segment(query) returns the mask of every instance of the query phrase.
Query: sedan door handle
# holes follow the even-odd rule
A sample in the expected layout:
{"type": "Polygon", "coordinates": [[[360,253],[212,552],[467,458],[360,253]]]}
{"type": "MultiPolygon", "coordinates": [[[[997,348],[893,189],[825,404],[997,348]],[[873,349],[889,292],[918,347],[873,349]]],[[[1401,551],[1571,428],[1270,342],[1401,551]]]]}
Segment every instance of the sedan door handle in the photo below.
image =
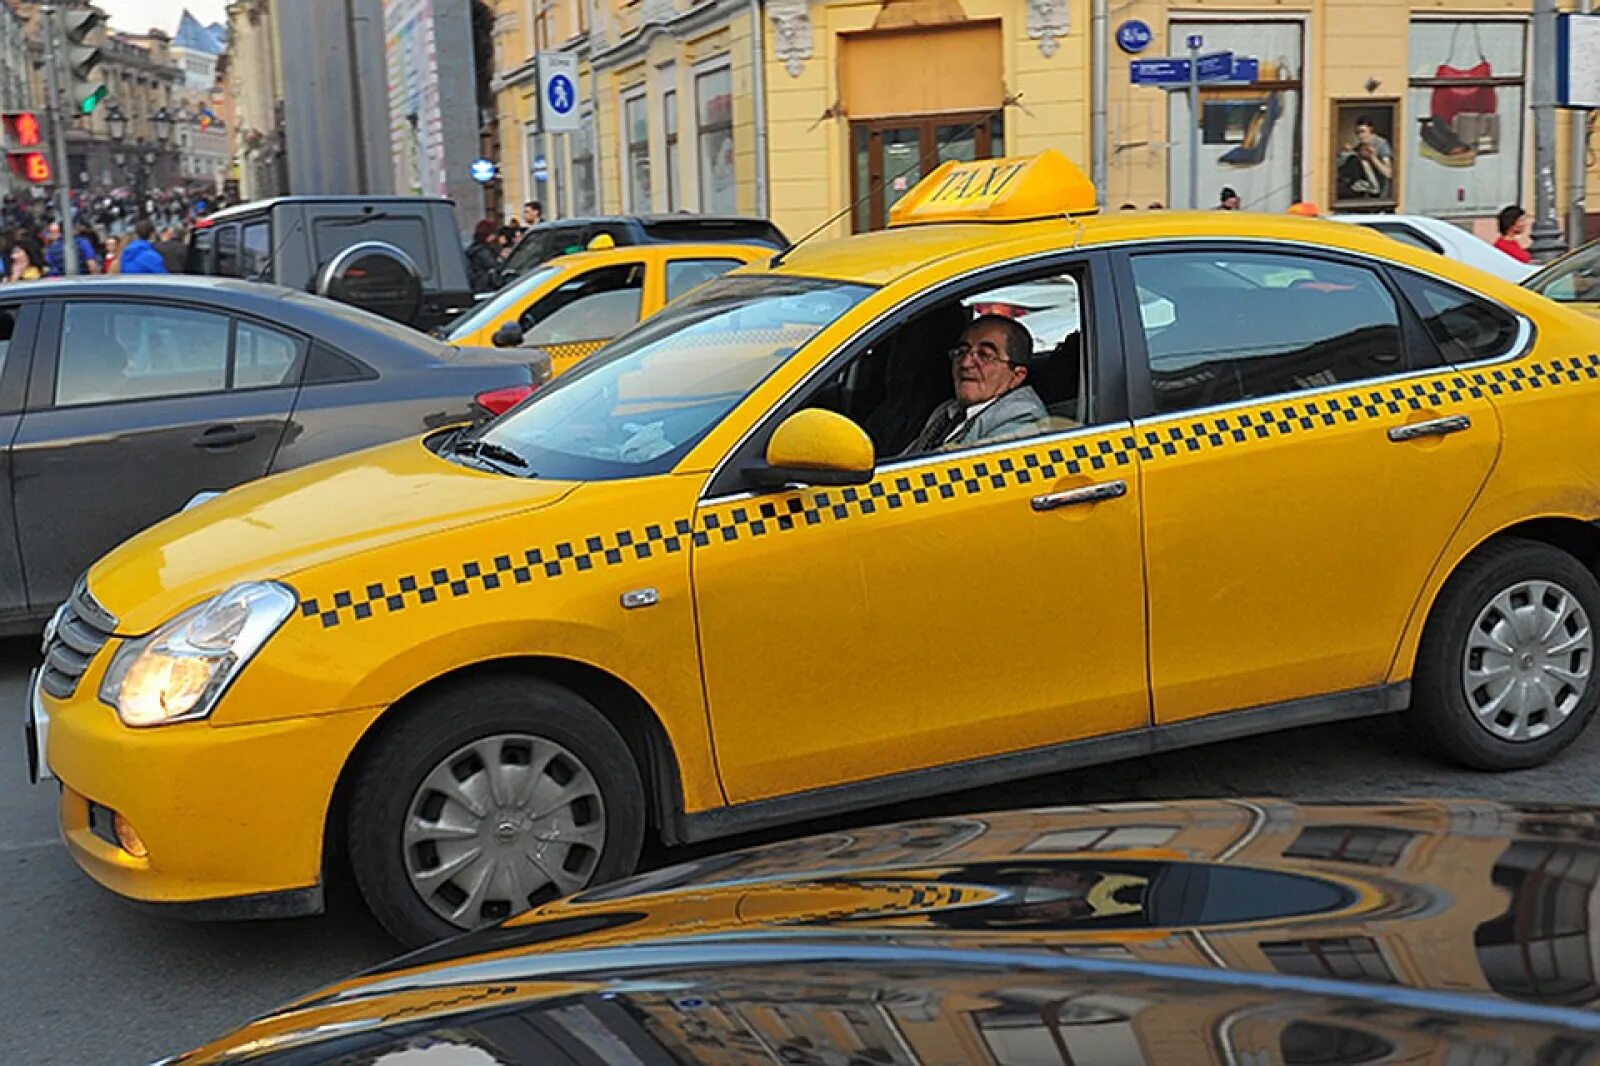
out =
{"type": "Polygon", "coordinates": [[[1119,479],[1113,481],[1105,482],[1033,497],[1031,501],[1031,508],[1036,512],[1045,512],[1073,505],[1091,503],[1123,497],[1127,494],[1127,486],[1125,481],[1119,479]]]}
{"type": "Polygon", "coordinates": [[[1467,430],[1471,427],[1471,419],[1466,415],[1454,415],[1428,421],[1398,426],[1389,429],[1387,435],[1391,442],[1402,442],[1431,437],[1440,437],[1467,430]]]}
{"type": "Polygon", "coordinates": [[[248,442],[256,438],[256,432],[252,430],[241,430],[232,425],[221,425],[210,427],[191,441],[194,446],[202,448],[218,448],[232,446],[248,442]]]}

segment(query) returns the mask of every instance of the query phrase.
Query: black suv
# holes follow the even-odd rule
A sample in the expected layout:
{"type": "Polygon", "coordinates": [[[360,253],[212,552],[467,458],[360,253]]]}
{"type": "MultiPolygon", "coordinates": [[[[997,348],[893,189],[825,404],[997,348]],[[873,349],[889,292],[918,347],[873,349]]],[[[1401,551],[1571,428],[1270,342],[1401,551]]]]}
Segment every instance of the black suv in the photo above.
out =
{"type": "Polygon", "coordinates": [[[191,238],[187,272],[268,282],[339,299],[425,331],[448,322],[473,305],[473,294],[453,203],[441,198],[386,196],[290,196],[248,203],[220,211],[199,222],[191,238]]]}
{"type": "Polygon", "coordinates": [[[674,214],[670,215],[610,216],[554,220],[528,228],[500,270],[503,280],[509,282],[524,275],[551,258],[586,249],[595,237],[608,235],[617,246],[658,243],[717,242],[765,245],[781,251],[790,243],[780,229],[768,220],[754,217],[674,214]]]}

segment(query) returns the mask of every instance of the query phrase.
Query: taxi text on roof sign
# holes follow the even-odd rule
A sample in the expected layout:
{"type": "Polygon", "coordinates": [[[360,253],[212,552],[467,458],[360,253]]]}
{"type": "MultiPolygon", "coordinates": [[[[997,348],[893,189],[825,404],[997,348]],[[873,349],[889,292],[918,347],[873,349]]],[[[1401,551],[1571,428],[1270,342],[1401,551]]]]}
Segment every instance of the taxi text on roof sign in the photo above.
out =
{"type": "Polygon", "coordinates": [[[956,221],[1018,221],[1096,212],[1097,196],[1091,180],[1059,151],[1047,150],[1035,156],[944,163],[925,178],[891,208],[890,226],[956,221]]]}

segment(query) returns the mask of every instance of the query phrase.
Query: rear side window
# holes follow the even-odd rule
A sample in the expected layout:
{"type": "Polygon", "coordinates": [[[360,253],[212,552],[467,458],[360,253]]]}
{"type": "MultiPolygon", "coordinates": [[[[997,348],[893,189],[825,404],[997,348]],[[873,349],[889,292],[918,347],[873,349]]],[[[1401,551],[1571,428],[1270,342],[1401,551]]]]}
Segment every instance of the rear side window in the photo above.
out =
{"type": "Polygon", "coordinates": [[[1269,252],[1160,252],[1133,256],[1133,270],[1140,296],[1139,314],[1148,349],[1154,410],[1160,414],[1338,385],[1399,373],[1403,368],[1403,351],[1398,308],[1379,275],[1365,267],[1269,252]]]}
{"type": "Polygon", "coordinates": [[[1508,355],[1520,332],[1518,320],[1504,309],[1450,286],[1403,271],[1394,271],[1400,286],[1423,321],[1428,333],[1447,362],[1457,364],[1496,358],[1508,355]]]}
{"type": "Polygon", "coordinates": [[[379,210],[370,215],[318,217],[312,224],[314,253],[318,264],[324,264],[341,251],[355,244],[370,241],[379,241],[399,247],[415,262],[425,281],[435,277],[435,266],[428,235],[429,231],[423,219],[414,215],[394,215],[379,210]]]}
{"type": "Polygon", "coordinates": [[[362,380],[378,377],[371,369],[353,359],[321,343],[313,343],[302,380],[304,384],[324,384],[362,380]]]}
{"type": "Polygon", "coordinates": [[[665,295],[668,302],[708,281],[741,265],[740,260],[728,259],[671,260],[667,265],[665,295]]]}

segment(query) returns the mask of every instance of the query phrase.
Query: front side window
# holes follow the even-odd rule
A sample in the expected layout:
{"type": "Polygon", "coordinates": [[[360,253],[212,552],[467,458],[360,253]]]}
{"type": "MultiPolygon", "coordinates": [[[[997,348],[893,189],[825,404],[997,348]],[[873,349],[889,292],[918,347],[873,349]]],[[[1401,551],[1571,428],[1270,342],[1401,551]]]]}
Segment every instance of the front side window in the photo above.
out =
{"type": "Polygon", "coordinates": [[[265,220],[248,224],[243,227],[241,266],[243,276],[249,278],[264,277],[270,267],[271,249],[269,224],[265,220]]]}
{"type": "Polygon", "coordinates": [[[1077,270],[1059,270],[977,287],[928,307],[865,348],[854,360],[818,384],[804,405],[834,411],[858,423],[872,439],[879,462],[960,451],[1075,429],[1092,422],[1087,370],[1090,354],[1084,340],[1084,277],[1077,270]]]}
{"type": "Polygon", "coordinates": [[[639,320],[645,267],[641,262],[613,266],[587,272],[563,284],[522,314],[520,322],[525,334],[524,344],[539,346],[610,339],[624,332],[639,320]]]}
{"type": "Polygon", "coordinates": [[[1279,253],[1229,252],[1159,252],[1133,256],[1133,273],[1139,292],[1141,326],[1147,346],[1154,412],[1161,414],[1355,382],[1402,372],[1404,364],[1398,308],[1378,274],[1363,267],[1279,253]]]}
{"type": "Polygon", "coordinates": [[[55,396],[57,407],[222,391],[227,385],[231,322],[224,315],[152,305],[103,302],[67,303],[63,315],[55,396]]]}
{"type": "Polygon", "coordinates": [[[741,265],[741,261],[732,259],[684,259],[669,261],[666,267],[665,294],[668,302],[741,265]]]}
{"type": "Polygon", "coordinates": [[[1565,303],[1600,303],[1600,243],[1580,249],[1558,260],[1525,281],[1524,286],[1553,300],[1565,303]]]}
{"type": "Polygon", "coordinates": [[[531,400],[490,425],[480,434],[485,441],[511,450],[526,462],[525,475],[571,479],[608,479],[664,473],[756,387],[818,333],[872,293],[868,286],[828,280],[763,276],[721,278],[672,305],[541,391],[531,400]]]}
{"type": "Polygon", "coordinates": [[[1423,321],[1428,332],[1447,362],[1458,364],[1502,357],[1509,354],[1520,331],[1517,319],[1507,311],[1453,287],[1403,271],[1395,271],[1397,280],[1423,321]]]}
{"type": "Polygon", "coordinates": [[[737,210],[732,109],[732,83],[730,69],[725,68],[698,75],[695,80],[697,125],[697,143],[700,191],[700,211],[709,214],[734,214],[737,210]]]}

